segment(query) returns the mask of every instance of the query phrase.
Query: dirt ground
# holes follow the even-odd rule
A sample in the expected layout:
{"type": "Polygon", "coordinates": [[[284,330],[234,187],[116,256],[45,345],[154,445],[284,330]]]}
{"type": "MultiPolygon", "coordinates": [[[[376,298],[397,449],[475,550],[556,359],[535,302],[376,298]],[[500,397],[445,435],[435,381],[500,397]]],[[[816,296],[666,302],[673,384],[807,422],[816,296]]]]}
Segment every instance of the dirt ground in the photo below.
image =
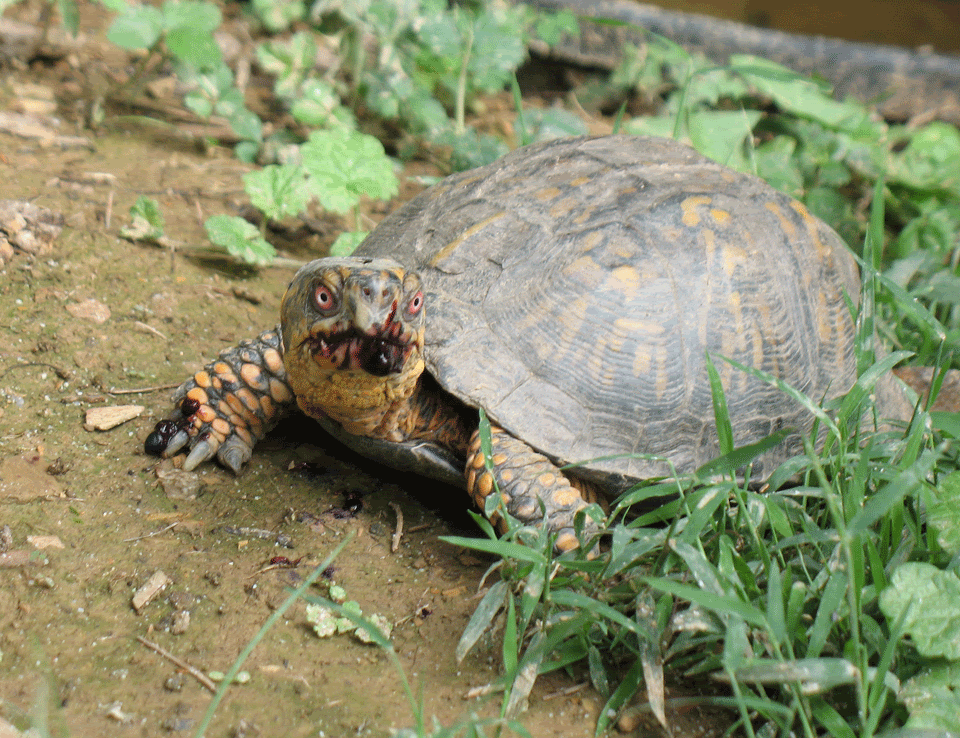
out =
{"type": "MultiPolygon", "coordinates": [[[[246,169],[223,147],[202,152],[176,135],[173,127],[108,115],[96,133],[83,126],[89,91],[127,60],[101,41],[101,26],[85,17],[85,40],[68,54],[0,67],[0,113],[33,113],[41,132],[0,133],[0,200],[28,201],[63,218],[64,230],[38,254],[16,253],[0,270],[0,650],[0,717],[24,727],[23,712],[49,721],[52,735],[97,736],[191,735],[212,696],[198,681],[136,639],[141,636],[205,672],[226,669],[292,587],[352,531],[355,536],[334,564],[332,577],[367,614],[379,613],[395,624],[392,641],[427,718],[449,724],[473,713],[496,715],[497,701],[469,695],[498,677],[497,643],[486,643],[459,665],[452,654],[483,589],[482,576],[491,562],[438,540],[443,534],[474,532],[462,494],[359,464],[304,421],[290,421],[269,439],[239,478],[210,463],[198,472],[194,491],[160,485],[157,460],[143,454],[143,439],[168,410],[170,389],[222,349],[275,323],[289,269],[250,270],[126,240],[118,234],[137,195],[158,199],[173,242],[204,244],[203,219],[216,213],[234,213],[243,202],[241,175],[246,169]],[[109,431],[86,429],[87,410],[133,404],[143,412],[109,431]],[[154,599],[135,611],[132,596],[159,571],[170,580],[154,599]],[[390,552],[399,509],[405,528],[398,551],[390,552]],[[301,562],[294,569],[268,566],[277,555],[301,562]],[[362,510],[345,515],[344,505],[361,497],[362,510]]],[[[301,601],[292,607],[247,660],[250,681],[232,688],[207,736],[323,736],[382,735],[415,722],[396,673],[384,654],[345,635],[321,640],[311,631],[301,601]]],[[[602,700],[580,675],[557,674],[540,679],[522,723],[537,738],[591,736],[602,700]]],[[[319,255],[343,224],[331,220],[315,234],[294,233],[284,255],[304,262],[319,255]]],[[[678,717],[689,735],[709,735],[692,711],[678,717]]],[[[635,734],[653,734],[645,718],[635,734]]]]}

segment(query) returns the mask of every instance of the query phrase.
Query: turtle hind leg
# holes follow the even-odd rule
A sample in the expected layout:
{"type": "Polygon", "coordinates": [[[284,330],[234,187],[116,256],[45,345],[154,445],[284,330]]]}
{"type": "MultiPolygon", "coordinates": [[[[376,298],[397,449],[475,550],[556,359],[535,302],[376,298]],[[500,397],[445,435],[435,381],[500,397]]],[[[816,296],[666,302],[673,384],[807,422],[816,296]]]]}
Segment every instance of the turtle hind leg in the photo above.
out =
{"type": "MultiPolygon", "coordinates": [[[[468,447],[466,466],[467,489],[475,503],[483,511],[486,498],[498,488],[508,513],[526,525],[547,525],[550,531],[556,534],[555,548],[562,552],[577,548],[579,544],[574,528],[574,515],[590,503],[598,501],[596,493],[591,487],[572,482],[545,456],[533,450],[530,446],[499,428],[491,426],[491,458],[493,474],[486,470],[484,455],[481,448],[479,431],[474,432],[468,447]]],[[[588,518],[585,522],[585,530],[589,533],[596,530],[595,524],[588,518]]],[[[496,516],[493,521],[502,532],[504,523],[496,516]]]]}
{"type": "Polygon", "coordinates": [[[168,420],[160,421],[143,445],[147,453],[170,457],[186,445],[190,450],[183,467],[189,470],[216,456],[222,464],[237,473],[251,456],[254,447],[294,403],[294,397],[287,380],[282,358],[283,349],[279,329],[264,331],[257,339],[242,341],[239,345],[222,351],[216,360],[210,363],[179,387],[172,397],[177,407],[168,420]]]}

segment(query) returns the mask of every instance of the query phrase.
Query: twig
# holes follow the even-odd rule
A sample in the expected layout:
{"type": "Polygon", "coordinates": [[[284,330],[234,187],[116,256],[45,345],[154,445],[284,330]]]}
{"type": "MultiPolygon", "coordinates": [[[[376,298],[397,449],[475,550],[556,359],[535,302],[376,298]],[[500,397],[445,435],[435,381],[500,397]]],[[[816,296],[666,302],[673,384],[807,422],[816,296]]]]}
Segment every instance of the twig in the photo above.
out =
{"type": "Polygon", "coordinates": [[[390,501],[388,504],[395,512],[397,519],[396,527],[391,540],[391,552],[394,553],[399,549],[403,531],[403,516],[402,511],[398,503],[390,501]]]}
{"type": "Polygon", "coordinates": [[[217,693],[217,687],[214,682],[199,670],[167,651],[159,645],[153,643],[138,635],[136,638],[142,644],[154,651],[191,675],[205,687],[213,693],[217,693]]]}
{"type": "Polygon", "coordinates": [[[112,187],[108,194],[105,211],[104,222],[104,229],[109,230],[111,225],[114,197],[114,191],[112,187]]]}
{"type": "Polygon", "coordinates": [[[176,384],[171,384],[142,388],[123,389],[111,388],[105,391],[112,395],[123,395],[147,393],[179,387],[181,383],[174,383],[176,384]]]}
{"type": "Polygon", "coordinates": [[[159,530],[140,536],[122,540],[123,543],[134,542],[165,533],[177,526],[180,522],[174,522],[159,530]]]}

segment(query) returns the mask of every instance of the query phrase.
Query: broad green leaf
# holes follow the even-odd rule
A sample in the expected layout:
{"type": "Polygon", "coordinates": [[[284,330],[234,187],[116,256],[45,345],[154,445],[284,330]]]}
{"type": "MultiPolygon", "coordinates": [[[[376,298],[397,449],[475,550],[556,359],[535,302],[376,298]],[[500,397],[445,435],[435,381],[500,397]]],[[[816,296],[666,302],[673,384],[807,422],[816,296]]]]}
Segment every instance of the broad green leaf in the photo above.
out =
{"type": "Polygon", "coordinates": [[[253,205],[259,209],[270,219],[279,219],[286,216],[294,216],[304,211],[311,196],[306,186],[305,173],[299,165],[286,164],[284,165],[269,165],[261,169],[246,173],[243,177],[245,189],[253,205]]]}
{"type": "Polygon", "coordinates": [[[164,25],[167,30],[179,29],[191,29],[199,33],[211,34],[222,24],[222,16],[220,10],[215,4],[201,0],[166,0],[161,7],[164,19],[164,25]]]}
{"type": "Polygon", "coordinates": [[[881,609],[888,620],[893,621],[900,618],[905,609],[909,608],[904,621],[903,631],[912,638],[914,645],[922,656],[932,657],[941,656],[955,660],[960,659],[960,578],[953,571],[944,571],[926,562],[907,562],[899,566],[890,577],[890,586],[881,593],[879,600],[881,609]]]}
{"type": "Polygon", "coordinates": [[[936,532],[937,542],[949,555],[954,556],[960,552],[960,472],[954,472],[941,480],[936,486],[936,491],[931,493],[927,497],[927,522],[936,532]]]}
{"type": "Polygon", "coordinates": [[[323,80],[310,78],[301,85],[299,94],[294,100],[291,107],[291,112],[296,119],[308,126],[315,128],[323,128],[343,125],[349,128],[356,128],[356,121],[351,111],[341,105],[340,100],[331,84],[323,80]]]}
{"type": "Polygon", "coordinates": [[[797,116],[814,120],[833,129],[853,130],[868,122],[870,113],[864,104],[853,102],[838,102],[813,81],[769,60],[747,55],[731,55],[730,67],[737,72],[757,91],[773,100],[780,108],[797,116]]]}
{"type": "Polygon", "coordinates": [[[301,0],[253,0],[252,7],[264,26],[270,31],[275,33],[286,30],[293,23],[304,18],[306,14],[306,4],[301,0]]]}
{"type": "Polygon", "coordinates": [[[386,156],[382,144],[374,137],[355,131],[336,129],[327,131],[314,131],[301,149],[304,167],[308,174],[309,187],[325,209],[340,213],[346,213],[359,202],[361,195],[376,199],[389,199],[398,192],[398,183],[390,159],[386,156]]]}
{"type": "Polygon", "coordinates": [[[218,67],[222,62],[221,51],[209,31],[186,26],[178,26],[168,31],[166,38],[166,44],[171,54],[181,61],[186,63],[198,70],[209,70],[218,67]]]}
{"type": "Polygon", "coordinates": [[[262,238],[258,229],[246,220],[235,216],[220,215],[209,218],[205,223],[205,228],[212,243],[224,249],[230,254],[241,261],[252,264],[265,264],[270,262],[276,255],[275,249],[262,238]]]}
{"type": "Polygon", "coordinates": [[[952,662],[929,665],[903,684],[898,696],[910,712],[910,716],[905,725],[906,729],[937,731],[935,735],[943,735],[942,731],[948,731],[952,734],[960,735],[960,663],[952,662]]]}
{"type": "Polygon", "coordinates": [[[123,48],[133,50],[153,47],[159,39],[164,29],[163,17],[159,9],[146,5],[136,5],[130,7],[114,20],[107,32],[107,39],[112,43],[123,48]]]}

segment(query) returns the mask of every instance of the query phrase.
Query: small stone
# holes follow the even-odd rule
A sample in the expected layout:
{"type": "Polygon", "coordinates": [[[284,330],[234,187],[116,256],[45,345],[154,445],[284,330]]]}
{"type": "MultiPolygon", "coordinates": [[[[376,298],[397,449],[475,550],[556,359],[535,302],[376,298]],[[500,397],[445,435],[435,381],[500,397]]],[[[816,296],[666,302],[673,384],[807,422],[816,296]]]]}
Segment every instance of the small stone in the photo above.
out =
{"type": "Polygon", "coordinates": [[[132,607],[138,614],[172,581],[164,572],[158,569],[150,578],[147,582],[134,593],[131,602],[132,607]]]}
{"type": "Polygon", "coordinates": [[[81,302],[68,304],[65,309],[75,318],[91,321],[96,324],[104,324],[111,316],[111,312],[106,305],[97,300],[91,298],[81,302]]]}
{"type": "Polygon", "coordinates": [[[190,614],[188,610],[178,610],[173,615],[173,619],[171,627],[171,633],[175,635],[180,635],[186,632],[189,627],[190,621],[190,614]]]}
{"type": "Polygon", "coordinates": [[[170,676],[164,681],[164,689],[171,692],[178,692],[183,689],[185,682],[184,675],[177,673],[170,676]]]}
{"type": "Polygon", "coordinates": [[[155,473],[160,482],[162,487],[168,498],[176,500],[196,500],[202,484],[202,477],[197,473],[175,468],[172,463],[167,460],[157,467],[155,473]]]}

